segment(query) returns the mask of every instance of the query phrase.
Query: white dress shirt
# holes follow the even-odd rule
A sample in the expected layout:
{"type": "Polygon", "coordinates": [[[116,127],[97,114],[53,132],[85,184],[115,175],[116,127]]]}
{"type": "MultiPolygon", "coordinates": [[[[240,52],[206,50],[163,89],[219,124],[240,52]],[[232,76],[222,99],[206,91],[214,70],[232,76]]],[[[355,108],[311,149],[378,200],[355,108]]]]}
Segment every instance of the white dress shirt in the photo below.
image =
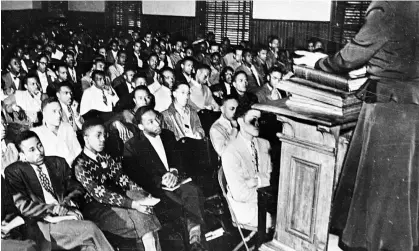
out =
{"type": "Polygon", "coordinates": [[[57,135],[52,132],[49,128],[44,125],[30,129],[37,134],[44,148],[45,154],[47,156],[58,156],[64,158],[70,167],[74,160],[80,153],[82,149],[78,141],[77,136],[73,129],[71,125],[62,121],[58,129],[57,135]]]}
{"type": "Polygon", "coordinates": [[[155,105],[154,109],[159,112],[161,112],[167,109],[170,105],[172,103],[171,92],[167,87],[162,85],[158,82],[154,82],[154,83],[148,86],[149,91],[154,95],[155,99],[155,105]]]}
{"type": "Polygon", "coordinates": [[[30,121],[31,122],[33,123],[38,122],[38,114],[41,110],[41,105],[42,101],[41,100],[34,97],[26,90],[25,91],[17,90],[14,94],[16,105],[22,108],[30,121]]]}
{"type": "Polygon", "coordinates": [[[135,57],[136,55],[137,61],[137,65],[140,69],[141,68],[143,67],[143,62],[140,58],[140,54],[138,54],[134,52],[135,57]]]}
{"type": "Polygon", "coordinates": [[[54,59],[61,60],[63,55],[63,52],[59,51],[61,50],[56,49],[55,53],[52,53],[51,57],[54,59]]]}
{"type": "Polygon", "coordinates": [[[166,154],[165,151],[160,135],[158,135],[154,137],[147,135],[149,134],[144,133],[145,137],[149,140],[151,144],[157,153],[160,159],[164,165],[167,170],[168,171],[169,171],[169,167],[166,154]]]}
{"type": "Polygon", "coordinates": [[[28,69],[26,64],[24,60],[22,60],[24,59],[20,60],[21,66],[26,73],[28,73],[28,69]]]}
{"type": "MultiPolygon", "coordinates": [[[[35,172],[42,189],[46,205],[47,204],[52,204],[59,205],[59,202],[55,199],[53,195],[43,187],[41,182],[40,179],[40,175],[38,171],[38,166],[34,165],[31,164],[35,172]]],[[[52,185],[47,168],[46,168],[45,164],[40,165],[42,170],[42,171],[46,176],[50,183],[52,188],[53,188],[52,185]]]]}
{"type": "Polygon", "coordinates": [[[48,84],[48,80],[46,72],[44,73],[42,73],[38,71],[37,70],[39,78],[43,93],[46,93],[47,88],[49,83],[48,84]]]}
{"type": "Polygon", "coordinates": [[[96,110],[104,112],[111,112],[113,108],[119,100],[119,99],[116,93],[113,89],[112,87],[108,87],[111,88],[114,95],[110,95],[107,91],[104,91],[105,95],[107,99],[107,103],[106,105],[103,101],[103,93],[101,89],[99,89],[94,85],[92,85],[92,86],[85,90],[83,93],[80,105],[80,115],[84,115],[85,114],[91,110],[96,110]]]}
{"type": "Polygon", "coordinates": [[[74,68],[68,68],[68,71],[70,76],[73,81],[73,82],[77,82],[77,77],[76,72],[74,68]]]}

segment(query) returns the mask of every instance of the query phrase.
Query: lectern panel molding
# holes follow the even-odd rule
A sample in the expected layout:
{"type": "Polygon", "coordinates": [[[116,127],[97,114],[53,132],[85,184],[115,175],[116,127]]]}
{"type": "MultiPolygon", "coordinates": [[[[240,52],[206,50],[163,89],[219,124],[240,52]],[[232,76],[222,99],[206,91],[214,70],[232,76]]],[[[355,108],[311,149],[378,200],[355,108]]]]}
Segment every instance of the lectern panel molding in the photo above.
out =
{"type": "Polygon", "coordinates": [[[291,144],[311,150],[319,152],[327,155],[334,156],[335,156],[336,152],[336,150],[334,147],[330,147],[303,140],[286,135],[281,133],[277,133],[277,137],[283,142],[285,142],[291,144]]]}

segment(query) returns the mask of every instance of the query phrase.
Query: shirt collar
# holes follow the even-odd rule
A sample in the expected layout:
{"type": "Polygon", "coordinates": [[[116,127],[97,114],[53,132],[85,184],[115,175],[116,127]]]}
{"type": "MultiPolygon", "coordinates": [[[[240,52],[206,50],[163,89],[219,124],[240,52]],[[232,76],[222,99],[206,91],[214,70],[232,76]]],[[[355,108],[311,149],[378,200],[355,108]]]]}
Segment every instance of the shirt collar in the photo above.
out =
{"type": "Polygon", "coordinates": [[[189,113],[189,108],[187,104],[184,108],[180,106],[176,103],[174,101],[173,105],[174,103],[174,107],[176,111],[182,114],[185,113],[189,113]]]}
{"type": "Polygon", "coordinates": [[[88,157],[96,161],[97,161],[97,154],[94,153],[90,150],[86,148],[84,148],[83,151],[88,157]]]}
{"type": "Polygon", "coordinates": [[[143,133],[146,138],[151,142],[153,141],[153,142],[157,140],[160,140],[160,135],[157,135],[154,137],[151,136],[146,133],[143,133]]]}

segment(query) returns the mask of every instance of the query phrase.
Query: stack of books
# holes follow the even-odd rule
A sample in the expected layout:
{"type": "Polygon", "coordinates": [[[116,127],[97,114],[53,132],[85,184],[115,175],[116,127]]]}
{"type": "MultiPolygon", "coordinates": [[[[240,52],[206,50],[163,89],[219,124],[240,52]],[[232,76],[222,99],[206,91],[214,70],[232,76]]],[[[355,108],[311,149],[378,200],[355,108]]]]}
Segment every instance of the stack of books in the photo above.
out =
{"type": "Polygon", "coordinates": [[[281,89],[291,94],[285,104],[291,108],[300,109],[307,111],[311,111],[323,114],[341,117],[352,116],[357,116],[362,106],[362,101],[355,96],[356,91],[366,82],[365,71],[361,70],[354,71],[345,76],[328,73],[303,66],[294,65],[294,77],[284,81],[281,84],[281,89]]]}

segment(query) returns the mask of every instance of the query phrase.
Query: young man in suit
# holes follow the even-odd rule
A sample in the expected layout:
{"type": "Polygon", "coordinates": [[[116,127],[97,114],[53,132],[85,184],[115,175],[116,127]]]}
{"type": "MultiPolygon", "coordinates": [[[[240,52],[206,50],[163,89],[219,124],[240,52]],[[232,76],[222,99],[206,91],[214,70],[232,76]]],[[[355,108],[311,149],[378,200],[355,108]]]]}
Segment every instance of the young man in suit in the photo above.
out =
{"type": "Polygon", "coordinates": [[[134,89],[135,88],[134,84],[133,79],[135,72],[134,68],[129,67],[125,67],[124,74],[114,79],[113,83],[112,81],[112,86],[115,90],[117,94],[120,99],[126,98],[126,96],[130,94],[134,89]]]}
{"type": "Polygon", "coordinates": [[[71,125],[74,131],[76,132],[82,129],[82,125],[84,122],[83,118],[80,115],[77,108],[79,104],[77,101],[73,99],[73,89],[72,84],[67,81],[64,81],[58,85],[56,92],[56,96],[62,108],[62,121],[67,123],[71,125]]]}
{"type": "Polygon", "coordinates": [[[2,81],[3,79],[5,86],[4,90],[5,89],[11,88],[15,90],[22,90],[23,88],[23,84],[21,80],[20,75],[21,65],[19,59],[15,57],[12,57],[9,61],[9,63],[7,67],[8,72],[3,74],[2,77],[2,81]]]}
{"type": "Polygon", "coordinates": [[[287,74],[285,67],[281,66],[271,68],[267,76],[267,81],[256,93],[257,98],[260,103],[268,103],[274,105],[280,100],[287,97],[287,92],[280,90],[281,86],[280,85],[283,79],[288,77],[291,73],[287,74]]]}
{"type": "Polygon", "coordinates": [[[108,68],[108,74],[110,78],[111,81],[120,76],[124,73],[124,69],[127,55],[126,52],[122,51],[118,51],[116,58],[115,63],[108,68]]]}
{"type": "Polygon", "coordinates": [[[270,176],[272,169],[270,150],[270,145],[268,141],[258,137],[259,133],[259,120],[261,115],[261,111],[251,109],[251,104],[237,106],[235,117],[240,127],[240,131],[237,136],[225,149],[221,157],[222,161],[222,166],[228,186],[227,198],[237,218],[238,222],[254,226],[258,225],[257,189],[263,187],[270,185],[270,176]]]}
{"type": "Polygon", "coordinates": [[[118,40],[114,39],[110,42],[110,46],[111,50],[109,50],[106,54],[106,62],[108,65],[112,65],[116,62],[117,54],[119,51],[119,44],[118,40]]]}
{"type": "Polygon", "coordinates": [[[22,161],[15,162],[6,168],[5,172],[6,182],[15,204],[22,216],[29,222],[35,226],[37,225],[43,234],[39,240],[41,246],[41,250],[56,249],[58,248],[67,250],[82,246],[82,250],[104,250],[108,251],[113,250],[100,229],[92,222],[83,220],[83,216],[78,209],[77,204],[83,196],[83,189],[79,183],[72,178],[71,169],[63,158],[52,156],[45,156],[43,146],[35,132],[30,131],[26,131],[18,135],[16,142],[22,161]],[[52,223],[50,218],[57,216],[71,216],[75,220],[63,220],[56,223],[52,223]]]}
{"type": "Polygon", "coordinates": [[[263,80],[256,69],[252,62],[253,60],[252,54],[251,50],[247,49],[246,48],[243,52],[242,65],[237,68],[236,72],[242,71],[246,73],[248,82],[248,86],[247,89],[249,92],[256,93],[263,83],[263,80]]]}
{"type": "Polygon", "coordinates": [[[257,97],[255,94],[248,91],[248,82],[247,75],[245,72],[241,71],[236,71],[233,77],[233,90],[231,91],[231,95],[232,95],[238,100],[239,104],[253,103],[257,103],[258,101],[257,97]]]}
{"type": "MultiPolygon", "coordinates": [[[[161,121],[157,113],[150,107],[146,106],[138,109],[135,115],[135,119],[141,132],[136,136],[126,142],[124,148],[124,167],[127,174],[130,178],[150,192],[155,196],[161,198],[164,204],[175,205],[183,208],[186,223],[189,236],[190,250],[205,250],[201,243],[201,226],[204,222],[202,212],[201,191],[191,182],[185,184],[173,191],[167,191],[162,188],[165,187],[171,188],[175,186],[180,178],[185,176],[177,161],[177,154],[175,148],[176,139],[173,133],[168,130],[162,129],[160,125],[161,121]],[[144,171],[146,175],[138,175],[140,171],[144,171]],[[141,166],[144,170],[139,169],[141,166]]],[[[163,212],[156,209],[158,217],[163,212]]],[[[175,210],[171,206],[168,210],[175,210]]]]}
{"type": "Polygon", "coordinates": [[[52,85],[56,78],[56,77],[52,70],[48,68],[49,62],[49,58],[44,54],[42,54],[38,56],[36,64],[37,66],[37,70],[36,68],[35,74],[37,74],[41,88],[42,93],[46,93],[47,91],[47,87],[51,85],[52,85]]]}
{"type": "Polygon", "coordinates": [[[233,140],[237,137],[238,131],[238,126],[237,122],[234,117],[238,103],[237,99],[230,95],[224,98],[222,102],[221,111],[222,113],[219,119],[217,119],[211,127],[209,132],[211,141],[214,148],[218,155],[221,156],[225,149],[229,144],[233,140]]]}

